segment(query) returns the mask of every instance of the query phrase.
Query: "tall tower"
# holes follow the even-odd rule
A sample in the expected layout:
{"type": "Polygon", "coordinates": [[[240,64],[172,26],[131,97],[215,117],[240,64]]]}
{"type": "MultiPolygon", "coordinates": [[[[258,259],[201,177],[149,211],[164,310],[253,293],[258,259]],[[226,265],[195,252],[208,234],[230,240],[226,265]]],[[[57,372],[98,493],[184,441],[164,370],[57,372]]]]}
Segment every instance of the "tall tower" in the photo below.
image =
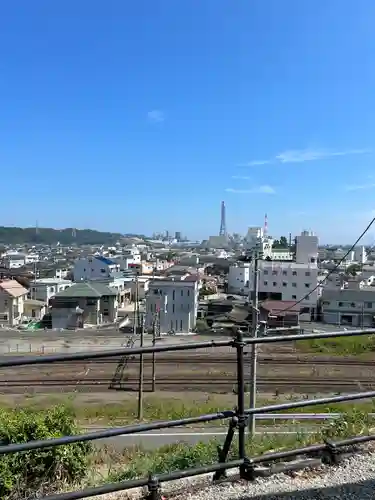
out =
{"type": "Polygon", "coordinates": [[[268,234],[268,218],[267,214],[265,214],[264,221],[264,235],[267,236],[268,234]]]}
{"type": "Polygon", "coordinates": [[[225,203],[223,200],[221,203],[221,221],[219,235],[222,236],[227,236],[226,221],[226,210],[225,203]]]}

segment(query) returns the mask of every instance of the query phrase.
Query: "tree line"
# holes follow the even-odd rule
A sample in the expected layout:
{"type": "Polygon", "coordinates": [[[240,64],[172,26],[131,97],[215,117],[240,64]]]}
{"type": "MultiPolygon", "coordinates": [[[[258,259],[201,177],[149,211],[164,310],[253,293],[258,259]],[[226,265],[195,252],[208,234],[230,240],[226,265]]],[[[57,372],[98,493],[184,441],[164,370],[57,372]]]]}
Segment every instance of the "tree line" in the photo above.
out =
{"type": "Polygon", "coordinates": [[[58,242],[63,245],[75,244],[79,245],[102,244],[114,243],[124,236],[119,233],[103,232],[90,229],[76,229],[74,233],[73,228],[58,229],[48,228],[32,228],[10,227],[0,226],[0,244],[17,245],[26,244],[41,244],[52,245],[58,242]]]}

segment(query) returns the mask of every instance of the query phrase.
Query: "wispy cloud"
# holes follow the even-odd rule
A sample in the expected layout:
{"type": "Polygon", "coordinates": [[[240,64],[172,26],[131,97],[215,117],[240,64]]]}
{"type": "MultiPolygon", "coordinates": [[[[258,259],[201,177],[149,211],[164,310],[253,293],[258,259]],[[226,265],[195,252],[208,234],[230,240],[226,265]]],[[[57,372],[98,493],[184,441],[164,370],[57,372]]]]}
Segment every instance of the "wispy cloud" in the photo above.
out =
{"type": "Polygon", "coordinates": [[[251,180],[251,177],[248,176],[234,175],[233,174],[232,179],[241,180],[251,180]]]}
{"type": "Polygon", "coordinates": [[[300,163],[310,161],[315,161],[327,159],[334,157],[352,155],[358,155],[372,152],[368,149],[355,149],[341,150],[319,149],[303,149],[299,150],[286,150],[277,154],[274,158],[267,160],[256,160],[238,165],[244,167],[250,167],[260,165],[280,163],[300,163]]]}
{"type": "Polygon", "coordinates": [[[348,150],[338,151],[323,149],[305,149],[303,150],[288,150],[278,154],[275,158],[276,161],[283,163],[296,163],[310,161],[314,161],[326,159],[333,157],[342,156],[364,154],[370,151],[367,149],[352,149],[348,150]]]}
{"type": "Polygon", "coordinates": [[[375,183],[366,183],[368,184],[356,185],[350,185],[345,187],[345,190],[348,191],[353,191],[362,190],[371,189],[375,188],[375,183]]]}
{"type": "Polygon", "coordinates": [[[147,116],[149,121],[152,122],[163,122],[165,119],[165,115],[163,111],[161,110],[156,109],[148,112],[147,116]]]}
{"type": "Polygon", "coordinates": [[[226,191],[227,192],[235,194],[257,194],[255,193],[264,194],[275,194],[275,191],[276,192],[274,188],[268,185],[262,185],[264,186],[260,186],[253,188],[249,189],[245,189],[227,188],[226,191]]]}

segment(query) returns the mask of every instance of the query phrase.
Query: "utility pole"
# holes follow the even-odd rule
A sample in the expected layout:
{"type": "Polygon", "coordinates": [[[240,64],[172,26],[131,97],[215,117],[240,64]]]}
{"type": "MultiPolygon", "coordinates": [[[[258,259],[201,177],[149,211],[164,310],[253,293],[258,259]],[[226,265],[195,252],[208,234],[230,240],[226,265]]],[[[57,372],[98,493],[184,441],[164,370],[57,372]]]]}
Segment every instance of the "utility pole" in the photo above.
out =
{"type": "MultiPolygon", "coordinates": [[[[259,264],[260,254],[258,246],[253,250],[253,267],[254,271],[253,280],[253,289],[252,312],[252,336],[254,339],[258,337],[259,319],[259,303],[258,299],[259,295],[259,264]]],[[[250,409],[256,408],[257,378],[257,344],[253,343],[251,346],[250,380],[250,409]]],[[[255,437],[255,425],[256,421],[254,413],[253,415],[249,415],[249,431],[250,437],[255,437]]]]}
{"type": "MultiPolygon", "coordinates": [[[[144,356],[141,352],[139,360],[139,374],[138,397],[138,420],[143,420],[143,399],[144,367],[144,356]]],[[[138,328],[138,333],[140,333],[140,347],[142,348],[144,345],[144,317],[140,318],[139,303],[139,288],[138,277],[137,275],[136,286],[136,297],[137,311],[136,331],[138,328]]]]}

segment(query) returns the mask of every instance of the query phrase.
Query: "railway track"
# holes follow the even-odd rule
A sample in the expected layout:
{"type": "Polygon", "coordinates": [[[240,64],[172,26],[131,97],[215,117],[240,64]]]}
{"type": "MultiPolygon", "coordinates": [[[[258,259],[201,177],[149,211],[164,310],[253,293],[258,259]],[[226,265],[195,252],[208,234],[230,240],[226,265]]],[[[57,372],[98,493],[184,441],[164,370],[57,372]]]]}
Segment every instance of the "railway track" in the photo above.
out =
{"type": "MultiPolygon", "coordinates": [[[[307,378],[297,380],[260,377],[258,381],[258,388],[264,391],[275,391],[301,393],[316,392],[348,392],[359,389],[363,390],[375,387],[375,379],[357,380],[343,380],[331,379],[323,380],[307,378]]],[[[56,389],[59,388],[59,393],[70,392],[107,392],[111,381],[107,378],[81,379],[49,379],[44,381],[38,380],[21,381],[13,380],[0,382],[0,392],[4,394],[17,394],[31,392],[52,392],[56,395],[56,389]]],[[[205,392],[212,393],[235,392],[236,384],[236,378],[211,380],[194,378],[173,380],[160,377],[156,382],[157,390],[205,392]]],[[[139,381],[135,378],[123,382],[118,390],[129,391],[137,391],[139,381]]],[[[144,388],[146,392],[151,389],[151,378],[144,378],[144,388]]]]}

